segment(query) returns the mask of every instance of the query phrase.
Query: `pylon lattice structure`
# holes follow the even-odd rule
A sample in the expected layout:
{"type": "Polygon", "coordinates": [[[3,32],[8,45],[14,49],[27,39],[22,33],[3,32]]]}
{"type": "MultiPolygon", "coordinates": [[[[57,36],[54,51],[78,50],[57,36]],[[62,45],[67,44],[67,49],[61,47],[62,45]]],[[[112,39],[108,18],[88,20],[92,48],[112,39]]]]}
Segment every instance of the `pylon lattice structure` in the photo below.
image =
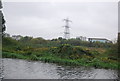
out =
{"type": "Polygon", "coordinates": [[[63,20],[65,21],[65,27],[64,25],[65,29],[64,34],[65,39],[69,39],[70,38],[70,34],[69,27],[70,29],[69,25],[69,22],[73,22],[67,18],[63,20]]]}

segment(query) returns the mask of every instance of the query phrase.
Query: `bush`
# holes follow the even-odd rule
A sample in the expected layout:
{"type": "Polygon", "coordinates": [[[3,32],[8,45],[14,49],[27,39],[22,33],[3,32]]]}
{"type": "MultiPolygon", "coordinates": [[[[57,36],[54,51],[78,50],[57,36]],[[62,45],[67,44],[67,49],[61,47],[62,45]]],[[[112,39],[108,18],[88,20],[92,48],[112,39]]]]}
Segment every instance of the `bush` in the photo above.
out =
{"type": "Polygon", "coordinates": [[[9,37],[4,37],[2,40],[2,45],[5,46],[14,46],[18,45],[18,41],[15,40],[9,37]]]}
{"type": "Polygon", "coordinates": [[[60,46],[55,48],[51,48],[50,51],[54,54],[62,58],[76,59],[80,58],[83,54],[84,55],[92,56],[92,55],[89,51],[84,49],[80,47],[76,47],[68,44],[64,44],[60,45],[60,46]]]}

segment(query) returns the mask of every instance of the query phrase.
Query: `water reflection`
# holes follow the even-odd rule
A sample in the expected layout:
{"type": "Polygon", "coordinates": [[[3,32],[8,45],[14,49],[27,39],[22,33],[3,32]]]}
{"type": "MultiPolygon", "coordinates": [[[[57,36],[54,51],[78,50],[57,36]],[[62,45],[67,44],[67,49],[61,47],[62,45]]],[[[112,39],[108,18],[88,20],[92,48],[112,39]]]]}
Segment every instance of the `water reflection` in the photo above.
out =
{"type": "Polygon", "coordinates": [[[76,68],[66,67],[62,68],[64,67],[58,67],[57,70],[58,74],[59,72],[60,78],[65,79],[114,79],[118,78],[117,73],[117,71],[113,70],[108,69],[110,70],[100,69],[88,68],[82,67],[76,68]]]}
{"type": "Polygon", "coordinates": [[[67,78],[72,79],[85,79],[85,78],[89,79],[90,77],[93,78],[94,78],[93,75],[93,70],[95,69],[91,68],[86,68],[82,67],[76,68],[66,67],[62,68],[64,67],[60,67],[56,70],[59,70],[57,72],[59,73],[60,77],[60,78],[65,79],[69,79],[67,78]]]}
{"type": "Polygon", "coordinates": [[[117,77],[117,72],[116,70],[112,70],[98,69],[91,68],[79,67],[79,68],[64,66],[59,66],[55,64],[49,63],[45,63],[38,61],[39,62],[27,61],[23,60],[11,59],[4,59],[4,73],[5,79],[116,79],[117,77]]]}

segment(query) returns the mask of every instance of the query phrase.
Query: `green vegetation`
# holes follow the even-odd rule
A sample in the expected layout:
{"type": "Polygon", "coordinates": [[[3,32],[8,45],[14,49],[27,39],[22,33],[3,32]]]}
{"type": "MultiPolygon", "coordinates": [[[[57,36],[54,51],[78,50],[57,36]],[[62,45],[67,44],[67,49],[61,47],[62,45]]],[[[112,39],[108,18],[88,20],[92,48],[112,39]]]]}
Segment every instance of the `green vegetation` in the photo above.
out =
{"type": "Polygon", "coordinates": [[[91,43],[84,41],[82,41],[78,39],[72,39],[66,40],[61,38],[49,40],[45,40],[45,39],[38,37],[40,38],[34,38],[26,36],[27,37],[24,37],[19,40],[18,41],[11,38],[5,37],[3,39],[3,49],[2,47],[3,53],[3,57],[6,58],[12,58],[23,59],[37,61],[42,61],[47,62],[54,63],[62,65],[77,66],[93,67],[97,68],[114,69],[119,69],[119,65],[118,60],[119,60],[117,54],[118,56],[117,44],[107,43],[101,43],[99,42],[91,43]]]}

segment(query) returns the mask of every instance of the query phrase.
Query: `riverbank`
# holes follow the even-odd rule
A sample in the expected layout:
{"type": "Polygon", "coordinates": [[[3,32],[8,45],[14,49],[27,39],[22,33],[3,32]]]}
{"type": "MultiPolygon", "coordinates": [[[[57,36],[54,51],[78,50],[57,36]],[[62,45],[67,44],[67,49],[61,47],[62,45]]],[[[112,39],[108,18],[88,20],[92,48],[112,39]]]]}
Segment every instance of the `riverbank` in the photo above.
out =
{"type": "Polygon", "coordinates": [[[24,37],[24,38],[20,40],[18,41],[11,38],[3,38],[3,43],[2,54],[3,58],[15,58],[28,60],[37,61],[41,61],[51,63],[55,63],[60,65],[71,66],[78,66],[93,67],[97,68],[114,69],[119,69],[120,62],[119,64],[118,59],[119,61],[118,56],[117,44],[107,43],[94,42],[96,43],[85,42],[77,39],[72,39],[66,40],[62,39],[50,40],[44,40],[41,38],[36,38],[36,39],[28,37],[24,37]],[[35,42],[35,40],[36,40],[38,41],[35,42]],[[30,38],[29,39],[29,40],[26,39],[30,38]],[[24,42],[23,40],[24,39],[24,42]],[[33,41],[34,40],[34,43],[33,41]]]}
{"type": "Polygon", "coordinates": [[[88,56],[84,55],[84,57],[77,59],[71,59],[61,58],[52,54],[45,53],[41,56],[36,56],[38,55],[34,54],[28,56],[28,55],[26,56],[22,54],[11,53],[7,52],[3,52],[3,58],[8,58],[21,59],[35,61],[41,61],[51,63],[55,63],[59,65],[72,66],[78,66],[93,67],[97,68],[112,69],[119,69],[118,65],[119,67],[119,65],[117,61],[106,59],[108,58],[100,58],[102,59],[98,58],[100,59],[96,58],[92,58],[88,56]]]}

